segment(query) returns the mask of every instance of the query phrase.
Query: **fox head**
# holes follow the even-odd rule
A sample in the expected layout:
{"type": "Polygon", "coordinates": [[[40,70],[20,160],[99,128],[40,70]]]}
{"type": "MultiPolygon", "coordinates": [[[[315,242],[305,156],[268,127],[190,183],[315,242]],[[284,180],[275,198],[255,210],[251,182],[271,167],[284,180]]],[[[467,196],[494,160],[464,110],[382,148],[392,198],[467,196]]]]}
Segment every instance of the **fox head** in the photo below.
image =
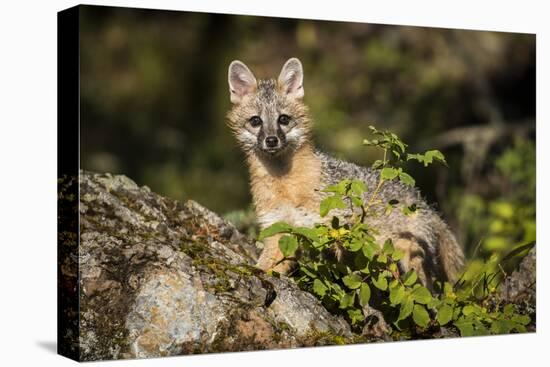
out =
{"type": "Polygon", "coordinates": [[[304,95],[302,63],[296,58],[291,58],[284,65],[277,79],[257,80],[249,68],[240,61],[234,61],[229,65],[228,78],[230,97],[233,106],[228,114],[229,126],[234,133],[240,145],[247,154],[256,154],[266,158],[274,158],[294,152],[310,140],[311,123],[308,114],[307,107],[301,102],[304,95]]]}

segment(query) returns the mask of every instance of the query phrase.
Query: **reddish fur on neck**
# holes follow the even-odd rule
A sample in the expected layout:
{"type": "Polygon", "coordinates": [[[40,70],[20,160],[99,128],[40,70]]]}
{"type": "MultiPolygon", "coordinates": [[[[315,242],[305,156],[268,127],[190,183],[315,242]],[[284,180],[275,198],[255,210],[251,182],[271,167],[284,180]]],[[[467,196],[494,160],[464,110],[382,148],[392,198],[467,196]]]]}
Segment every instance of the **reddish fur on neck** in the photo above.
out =
{"type": "Polygon", "coordinates": [[[302,208],[317,212],[319,205],[319,196],[317,191],[321,181],[321,161],[315,154],[310,144],[305,144],[292,153],[292,156],[280,160],[276,158],[265,160],[252,153],[247,156],[251,177],[251,191],[258,216],[284,205],[288,205],[297,208],[302,208]]]}

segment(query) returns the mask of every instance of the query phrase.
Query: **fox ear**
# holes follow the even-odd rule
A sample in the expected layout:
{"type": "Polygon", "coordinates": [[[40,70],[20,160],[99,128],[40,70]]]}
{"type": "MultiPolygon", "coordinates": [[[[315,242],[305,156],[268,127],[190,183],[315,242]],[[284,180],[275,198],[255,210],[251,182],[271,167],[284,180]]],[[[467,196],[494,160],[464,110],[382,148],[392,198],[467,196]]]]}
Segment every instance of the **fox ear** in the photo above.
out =
{"type": "Polygon", "coordinates": [[[248,67],[240,61],[236,60],[229,65],[228,74],[228,80],[230,92],[230,98],[232,103],[237,104],[241,102],[243,97],[248,94],[252,92],[256,87],[257,82],[254,76],[248,67]]]}
{"type": "Polygon", "coordinates": [[[278,83],[283,92],[290,96],[294,98],[301,98],[304,96],[303,81],[303,71],[301,62],[296,58],[290,58],[284,65],[278,78],[278,83]]]}

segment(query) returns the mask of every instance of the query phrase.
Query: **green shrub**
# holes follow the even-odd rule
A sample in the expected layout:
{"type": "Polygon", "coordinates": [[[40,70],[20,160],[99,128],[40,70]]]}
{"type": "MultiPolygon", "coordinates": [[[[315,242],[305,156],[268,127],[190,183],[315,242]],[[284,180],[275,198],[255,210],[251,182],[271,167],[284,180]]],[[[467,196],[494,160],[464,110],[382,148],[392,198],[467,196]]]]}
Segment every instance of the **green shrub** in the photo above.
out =
{"type": "MultiPolygon", "coordinates": [[[[372,168],[380,171],[379,182],[370,193],[363,181],[346,179],[323,190],[329,195],[320,203],[320,216],[325,217],[335,209],[351,208],[354,214],[351,220],[344,222],[334,215],[329,224],[320,223],[310,228],[293,226],[280,222],[274,224],[260,232],[260,240],[278,233],[286,234],[280,238],[279,246],[285,260],[297,260],[298,268],[292,275],[301,288],[314,294],[330,312],[345,316],[357,331],[365,324],[364,308],[369,306],[381,311],[386,321],[391,324],[393,331],[402,333],[415,328],[422,330],[432,326],[444,326],[458,329],[462,336],[523,332],[531,321],[529,315],[522,315],[514,304],[505,304],[497,298],[495,279],[499,279],[495,268],[502,268],[501,264],[524,255],[531,245],[518,248],[507,256],[493,256],[486,262],[476,262],[475,266],[467,268],[457,284],[435,282],[434,295],[418,281],[418,276],[413,269],[401,274],[398,264],[404,253],[394,248],[391,239],[382,244],[376,243],[373,230],[365,222],[365,218],[371,214],[371,205],[379,199],[378,192],[386,181],[399,180],[404,184],[413,186],[416,180],[403,170],[404,163],[413,160],[427,166],[435,162],[446,164],[445,158],[441,152],[433,150],[415,154],[407,153],[407,146],[395,134],[369,127],[376,138],[364,141],[365,145],[383,150],[383,159],[375,161],[372,168]],[[362,200],[366,193],[367,200],[362,200]]],[[[416,207],[403,208],[405,215],[413,215],[416,207]]],[[[395,210],[395,203],[387,202],[387,211],[395,210]]]]}

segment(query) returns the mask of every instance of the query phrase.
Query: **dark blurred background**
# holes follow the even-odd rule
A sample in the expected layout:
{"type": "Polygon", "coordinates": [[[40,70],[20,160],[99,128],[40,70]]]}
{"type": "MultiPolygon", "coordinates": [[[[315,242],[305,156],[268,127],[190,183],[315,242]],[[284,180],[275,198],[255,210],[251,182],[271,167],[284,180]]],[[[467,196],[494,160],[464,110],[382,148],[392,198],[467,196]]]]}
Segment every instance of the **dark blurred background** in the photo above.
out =
{"type": "Polygon", "coordinates": [[[225,114],[230,107],[227,82],[227,67],[234,58],[244,61],[259,78],[276,77],[285,61],[294,56],[301,59],[305,72],[305,99],[315,121],[315,139],[318,147],[338,157],[369,166],[378,153],[361,145],[370,124],[398,133],[415,151],[437,148],[446,155],[450,167],[423,167],[412,163],[408,169],[425,195],[443,214],[465,245],[469,256],[504,250],[535,239],[535,35],[243,16],[99,7],[82,7],[81,14],[81,166],[87,170],[124,174],[157,192],[181,200],[192,199],[226,216],[244,230],[254,234],[255,230],[244,157],[226,126],[225,114]]]}

